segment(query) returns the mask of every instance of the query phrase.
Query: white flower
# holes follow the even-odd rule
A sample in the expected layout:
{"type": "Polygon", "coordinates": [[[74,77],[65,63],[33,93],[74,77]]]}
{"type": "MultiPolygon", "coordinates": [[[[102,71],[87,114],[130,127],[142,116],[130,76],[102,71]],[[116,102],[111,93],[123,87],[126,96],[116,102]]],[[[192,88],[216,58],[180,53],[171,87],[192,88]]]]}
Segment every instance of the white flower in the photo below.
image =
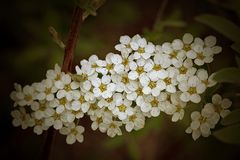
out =
{"type": "Polygon", "coordinates": [[[77,141],[81,143],[83,142],[84,138],[82,134],[84,131],[85,130],[84,127],[83,127],[79,125],[76,126],[75,123],[72,123],[66,127],[63,127],[62,130],[61,128],[59,132],[64,135],[67,135],[66,142],[68,144],[72,144],[76,142],[77,141]]]}
{"type": "Polygon", "coordinates": [[[125,127],[126,131],[131,132],[134,128],[134,130],[138,130],[144,127],[145,123],[145,116],[143,115],[138,107],[135,107],[134,110],[134,114],[130,116],[127,117],[127,119],[123,120],[123,122],[125,125],[125,127]]]}
{"type": "Polygon", "coordinates": [[[35,102],[31,105],[31,109],[34,111],[33,114],[36,119],[40,120],[40,119],[49,117],[53,115],[54,113],[55,112],[53,108],[49,107],[49,102],[45,101],[41,101],[39,102],[35,102]]]}
{"type": "Polygon", "coordinates": [[[125,66],[121,63],[123,63],[123,59],[120,55],[111,53],[108,53],[106,56],[106,67],[105,67],[107,71],[107,73],[114,74],[115,72],[119,74],[123,73],[125,68],[125,66]]]}
{"type": "Polygon", "coordinates": [[[107,135],[110,137],[115,137],[117,135],[122,135],[122,130],[121,132],[120,126],[122,126],[122,123],[119,121],[113,121],[109,123],[107,129],[107,135]]]}
{"type": "Polygon", "coordinates": [[[188,52],[187,53],[187,57],[194,59],[194,63],[199,66],[201,66],[205,63],[211,63],[213,60],[213,55],[218,53],[221,52],[221,47],[217,46],[213,46],[216,44],[216,38],[212,36],[207,36],[203,42],[203,40],[199,38],[195,38],[194,42],[191,46],[192,50],[188,52]]]}
{"type": "Polygon", "coordinates": [[[35,86],[36,91],[38,92],[36,96],[36,99],[41,100],[47,99],[45,100],[49,101],[52,101],[54,99],[54,95],[57,91],[57,89],[54,85],[52,80],[48,79],[43,80],[41,83],[37,83],[35,86]]]}
{"type": "Polygon", "coordinates": [[[116,101],[123,96],[121,95],[123,94],[117,93],[115,93],[112,97],[104,99],[103,98],[98,101],[98,103],[97,103],[100,108],[102,108],[106,107],[110,110],[113,110],[114,109],[116,105],[116,101]]]}
{"type": "Polygon", "coordinates": [[[179,83],[182,83],[180,82],[186,80],[190,77],[194,75],[197,70],[197,69],[193,67],[193,64],[191,59],[187,58],[188,59],[185,59],[183,63],[182,62],[181,66],[178,67],[178,73],[176,78],[179,83]]]}
{"type": "Polygon", "coordinates": [[[49,129],[49,126],[46,126],[43,119],[35,119],[35,124],[33,128],[34,133],[38,134],[36,135],[41,135],[43,132],[44,131],[49,129]]]}
{"type": "Polygon", "coordinates": [[[51,117],[45,118],[45,122],[44,120],[45,125],[50,127],[51,126],[55,127],[53,128],[57,130],[58,130],[62,128],[63,127],[63,123],[62,119],[63,119],[62,115],[55,112],[51,117]]]}
{"type": "Polygon", "coordinates": [[[124,97],[122,96],[120,97],[118,97],[118,98],[115,103],[116,103],[116,107],[112,110],[112,113],[117,116],[119,116],[117,117],[121,120],[123,120],[127,118],[127,116],[131,116],[133,113],[133,108],[131,107],[132,101],[130,101],[124,97]]]}
{"type": "Polygon", "coordinates": [[[177,69],[173,67],[169,67],[167,70],[166,75],[164,75],[158,82],[158,86],[162,89],[160,90],[166,89],[167,92],[171,93],[175,93],[176,91],[177,80],[176,78],[178,73],[177,69]]]}
{"type": "Polygon", "coordinates": [[[18,104],[20,100],[24,98],[24,95],[22,93],[22,86],[20,84],[14,83],[14,87],[15,91],[12,91],[10,95],[11,98],[14,102],[14,106],[15,108],[18,104]]]}
{"type": "Polygon", "coordinates": [[[111,77],[107,75],[103,75],[101,79],[100,78],[96,78],[92,80],[92,85],[94,86],[93,91],[95,97],[97,97],[110,98],[113,94],[113,93],[115,90],[116,86],[115,84],[111,82],[111,77]]]}
{"type": "Polygon", "coordinates": [[[172,117],[172,122],[175,122],[179,120],[182,120],[184,116],[184,109],[186,105],[186,103],[181,100],[180,97],[180,92],[176,92],[178,93],[171,94],[171,102],[173,105],[172,104],[173,108],[172,117]]]}
{"type": "Polygon", "coordinates": [[[218,112],[217,114],[212,107],[206,104],[201,112],[201,113],[197,111],[192,112],[191,117],[192,121],[190,127],[189,126],[186,130],[186,133],[192,133],[192,137],[194,140],[198,139],[201,135],[204,137],[208,137],[211,133],[211,129],[213,129],[219,120],[220,116],[219,118],[218,112]]]}
{"type": "Polygon", "coordinates": [[[93,55],[89,57],[88,61],[86,60],[84,60],[80,61],[81,69],[80,69],[77,65],[75,69],[77,70],[77,74],[81,75],[81,74],[85,75],[90,76],[96,72],[97,68],[99,68],[99,66],[95,63],[98,61],[98,57],[95,55],[93,55]]]}
{"type": "Polygon", "coordinates": [[[154,97],[150,95],[148,96],[143,97],[144,99],[144,103],[140,104],[141,111],[145,113],[148,112],[149,112],[151,116],[156,117],[160,115],[160,109],[161,111],[160,104],[161,103],[159,97],[154,97]]]}
{"type": "Polygon", "coordinates": [[[199,79],[199,81],[200,79],[202,83],[205,84],[206,87],[210,87],[214,86],[217,82],[213,80],[213,78],[214,74],[212,74],[209,78],[208,76],[208,72],[204,69],[198,69],[197,73],[196,74],[199,79]]]}
{"type": "Polygon", "coordinates": [[[191,44],[193,41],[193,36],[189,33],[185,33],[182,38],[183,44],[184,42],[183,51],[184,49],[187,53],[190,49],[191,51],[191,44]]]}
{"type": "Polygon", "coordinates": [[[150,58],[155,50],[155,46],[150,42],[147,42],[145,38],[142,38],[138,39],[136,41],[132,41],[130,44],[131,48],[135,51],[134,54],[134,59],[140,59],[138,58],[148,59],[150,58]]]}
{"type": "Polygon", "coordinates": [[[232,104],[232,102],[227,98],[222,98],[219,94],[215,94],[214,96],[213,94],[212,101],[212,102],[217,113],[218,112],[222,118],[226,117],[230,112],[230,110],[228,109],[232,104]]]}
{"type": "Polygon", "coordinates": [[[142,59],[138,59],[137,62],[132,61],[129,63],[130,71],[128,74],[129,79],[134,80],[138,79],[142,73],[143,74],[145,72],[149,72],[153,67],[153,65],[152,60],[148,59],[150,60],[145,60],[141,58],[142,59]]]}
{"type": "Polygon", "coordinates": [[[123,91],[127,93],[129,93],[129,92],[137,89],[138,87],[138,82],[133,80],[130,80],[127,73],[123,73],[125,74],[115,74],[111,76],[113,83],[117,84],[116,85],[116,92],[123,92],[123,91]]]}
{"type": "Polygon", "coordinates": [[[63,74],[61,77],[61,80],[57,81],[56,84],[56,88],[60,90],[58,90],[56,96],[58,99],[62,99],[62,98],[66,97],[67,100],[70,101],[73,99],[72,91],[78,88],[79,88],[79,83],[76,82],[71,80],[71,76],[67,74],[63,74]]]}
{"type": "Polygon", "coordinates": [[[131,49],[130,43],[132,40],[129,36],[125,35],[126,36],[121,36],[119,42],[120,40],[120,44],[117,44],[115,47],[115,49],[119,51],[123,54],[128,54],[132,52],[132,47],[131,49]]]}
{"type": "Polygon", "coordinates": [[[201,82],[197,76],[193,76],[188,79],[188,81],[184,81],[182,82],[178,85],[179,89],[183,92],[180,96],[180,99],[185,102],[191,101],[195,103],[199,103],[201,100],[200,94],[204,92],[206,88],[206,86],[202,83],[201,82]]]}
{"type": "MultiPolygon", "coordinates": [[[[178,65],[179,67],[181,60],[182,62],[185,57],[185,52],[178,51],[174,50],[172,44],[168,42],[164,42],[166,43],[163,43],[162,47],[162,51],[166,54],[168,55],[168,61],[170,61],[172,65],[174,65],[176,67],[178,67],[178,65]]],[[[180,47],[178,47],[174,46],[175,47],[178,49],[182,48],[180,47]]],[[[180,43],[179,41],[178,43],[180,43]]]]}
{"type": "Polygon", "coordinates": [[[73,100],[71,104],[71,108],[73,111],[77,111],[81,110],[84,113],[86,113],[88,110],[90,106],[90,104],[85,98],[83,93],[79,91],[77,91],[77,90],[73,92],[74,98],[73,96],[73,100]]]}
{"type": "Polygon", "coordinates": [[[32,86],[27,85],[23,87],[23,90],[20,85],[16,84],[15,83],[15,87],[16,91],[13,91],[10,96],[11,96],[11,97],[15,102],[14,106],[18,105],[21,106],[30,106],[34,101],[36,94],[35,88],[32,86]]]}
{"type": "Polygon", "coordinates": [[[17,127],[20,126],[21,126],[22,129],[27,129],[25,128],[32,127],[34,124],[34,119],[31,119],[33,118],[29,115],[31,114],[26,113],[26,111],[24,107],[19,107],[19,110],[13,110],[11,113],[11,115],[13,118],[12,122],[13,126],[17,127]]]}
{"type": "Polygon", "coordinates": [[[164,68],[164,69],[169,67],[172,63],[173,62],[169,59],[169,55],[168,54],[164,54],[163,51],[162,47],[159,45],[157,45],[156,48],[156,53],[155,53],[153,58],[154,64],[156,64],[159,69],[159,65],[162,67],[160,68],[164,68]]]}
{"type": "Polygon", "coordinates": [[[66,112],[65,110],[62,114],[61,112],[61,120],[64,122],[70,123],[74,122],[75,119],[79,119],[83,117],[84,115],[85,114],[81,111],[66,110],[66,112]]]}
{"type": "Polygon", "coordinates": [[[57,64],[55,64],[55,67],[53,71],[52,69],[47,71],[46,74],[47,79],[53,80],[54,82],[60,80],[61,76],[61,74],[64,72],[61,72],[61,69],[59,65],[57,64]]]}
{"type": "Polygon", "coordinates": [[[98,129],[99,127],[99,130],[103,133],[105,133],[107,131],[108,125],[107,124],[103,122],[103,118],[101,117],[94,116],[90,116],[91,120],[93,121],[91,125],[91,127],[94,131],[98,129]]]}
{"type": "Polygon", "coordinates": [[[150,94],[152,94],[153,96],[157,96],[161,93],[159,92],[165,88],[162,88],[162,86],[160,86],[157,80],[153,81],[155,80],[150,80],[150,79],[147,74],[142,74],[139,78],[140,82],[143,87],[143,93],[147,95],[150,94]]]}

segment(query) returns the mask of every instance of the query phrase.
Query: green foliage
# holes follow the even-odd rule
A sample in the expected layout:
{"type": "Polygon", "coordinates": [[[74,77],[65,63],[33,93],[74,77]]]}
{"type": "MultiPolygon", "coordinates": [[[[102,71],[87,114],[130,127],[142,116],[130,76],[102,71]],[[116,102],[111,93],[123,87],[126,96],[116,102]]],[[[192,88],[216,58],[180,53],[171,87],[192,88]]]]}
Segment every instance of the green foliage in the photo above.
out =
{"type": "Polygon", "coordinates": [[[231,48],[237,52],[240,57],[240,43],[235,43],[231,45],[231,48]]]}
{"type": "Polygon", "coordinates": [[[216,81],[222,83],[220,82],[235,83],[240,83],[240,70],[239,68],[235,68],[231,67],[233,68],[225,68],[221,70],[216,72],[214,76],[214,78],[216,81]]]}
{"type": "Polygon", "coordinates": [[[240,57],[236,56],[235,55],[235,60],[238,67],[240,68],[240,57]]]}
{"type": "Polygon", "coordinates": [[[207,14],[203,14],[196,17],[195,18],[197,21],[209,26],[210,27],[214,29],[225,36],[231,40],[235,42],[240,42],[240,28],[232,22],[228,20],[225,18],[219,16],[207,14]]]}
{"type": "Polygon", "coordinates": [[[221,121],[221,124],[227,126],[227,125],[231,125],[235,123],[240,122],[240,109],[237,109],[233,111],[226,117],[221,121]]]}
{"type": "Polygon", "coordinates": [[[238,125],[232,125],[219,130],[214,132],[213,135],[219,140],[226,143],[235,144],[240,144],[240,124],[236,124],[238,125]]]}
{"type": "Polygon", "coordinates": [[[156,43],[161,43],[165,41],[170,41],[176,37],[176,34],[172,35],[171,32],[166,32],[166,29],[169,28],[181,28],[186,27],[186,22],[182,20],[182,14],[178,9],[174,9],[169,16],[165,19],[156,19],[156,21],[153,27],[153,30],[150,30],[146,28],[143,30],[143,34],[148,40],[153,42],[156,43]]]}
{"type": "Polygon", "coordinates": [[[140,159],[140,154],[139,147],[136,141],[133,136],[130,136],[126,139],[127,143],[127,149],[132,160],[136,160],[140,159]]]}

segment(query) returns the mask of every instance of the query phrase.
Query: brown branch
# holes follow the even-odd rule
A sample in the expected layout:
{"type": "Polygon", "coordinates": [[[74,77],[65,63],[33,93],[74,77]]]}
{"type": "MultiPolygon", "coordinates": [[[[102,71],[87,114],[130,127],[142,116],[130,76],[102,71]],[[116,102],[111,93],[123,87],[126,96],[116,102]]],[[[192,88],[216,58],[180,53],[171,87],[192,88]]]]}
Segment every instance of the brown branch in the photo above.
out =
{"type": "Polygon", "coordinates": [[[62,71],[68,73],[66,72],[71,72],[72,70],[73,53],[76,46],[77,41],[80,27],[82,23],[82,16],[83,12],[81,8],[77,6],[74,10],[73,15],[73,16],[70,28],[68,39],[65,50],[64,59],[62,67],[62,71]]]}
{"type": "MultiPolygon", "coordinates": [[[[65,49],[64,58],[62,67],[62,71],[66,73],[71,72],[72,70],[72,65],[74,53],[74,49],[75,49],[78,37],[80,27],[82,23],[82,16],[83,12],[81,8],[77,6],[74,10],[73,13],[72,21],[70,27],[69,35],[68,36],[68,40],[65,49]]],[[[51,153],[55,135],[55,131],[53,127],[51,127],[48,131],[46,139],[43,150],[42,158],[43,160],[47,160],[50,159],[50,153],[51,153]]]]}

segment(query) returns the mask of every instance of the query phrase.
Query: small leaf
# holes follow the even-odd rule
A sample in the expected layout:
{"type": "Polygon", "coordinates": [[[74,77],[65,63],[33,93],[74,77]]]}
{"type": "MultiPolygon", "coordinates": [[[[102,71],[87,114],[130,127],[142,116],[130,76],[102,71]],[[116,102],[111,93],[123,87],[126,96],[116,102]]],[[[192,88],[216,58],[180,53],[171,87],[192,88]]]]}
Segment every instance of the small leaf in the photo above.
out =
{"type": "Polygon", "coordinates": [[[226,143],[235,144],[240,144],[240,124],[236,124],[238,125],[234,125],[227,127],[224,128],[214,132],[213,135],[219,140],[226,143]]]}
{"type": "Polygon", "coordinates": [[[240,43],[235,43],[231,45],[231,48],[234,50],[240,55],[240,43]]]}
{"type": "Polygon", "coordinates": [[[235,123],[240,122],[240,109],[238,109],[233,111],[221,121],[221,124],[227,126],[225,125],[230,125],[235,123]]]}
{"type": "Polygon", "coordinates": [[[238,67],[240,68],[240,57],[236,56],[235,55],[235,60],[238,67]]]}
{"type": "Polygon", "coordinates": [[[221,70],[216,72],[214,77],[213,77],[215,81],[222,83],[220,82],[235,83],[240,83],[240,69],[238,68],[225,68],[221,70]]]}
{"type": "Polygon", "coordinates": [[[236,25],[230,21],[225,18],[218,16],[207,14],[203,14],[196,17],[195,18],[197,21],[209,26],[210,27],[214,29],[225,36],[231,40],[235,42],[240,42],[240,28],[236,25]]]}

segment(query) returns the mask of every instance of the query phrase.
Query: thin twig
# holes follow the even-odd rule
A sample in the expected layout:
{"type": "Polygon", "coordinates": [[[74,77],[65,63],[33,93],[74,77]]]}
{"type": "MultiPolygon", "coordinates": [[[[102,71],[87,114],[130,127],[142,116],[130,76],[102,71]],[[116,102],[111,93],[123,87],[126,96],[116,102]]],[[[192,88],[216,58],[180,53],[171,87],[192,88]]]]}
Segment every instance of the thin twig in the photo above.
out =
{"type": "MultiPolygon", "coordinates": [[[[69,34],[67,43],[65,49],[64,58],[62,67],[62,71],[66,73],[71,72],[72,70],[72,64],[73,60],[74,50],[76,46],[77,41],[80,27],[82,23],[82,16],[83,12],[81,8],[77,6],[74,10],[71,24],[69,34]]],[[[52,149],[53,144],[55,135],[55,131],[53,127],[51,127],[48,131],[46,139],[43,150],[43,154],[42,159],[47,160],[49,160],[52,149]]]]}
{"type": "Polygon", "coordinates": [[[155,30],[159,21],[161,21],[163,15],[165,11],[168,1],[169,0],[162,0],[161,6],[160,7],[157,13],[153,27],[153,30],[155,30]]]}

